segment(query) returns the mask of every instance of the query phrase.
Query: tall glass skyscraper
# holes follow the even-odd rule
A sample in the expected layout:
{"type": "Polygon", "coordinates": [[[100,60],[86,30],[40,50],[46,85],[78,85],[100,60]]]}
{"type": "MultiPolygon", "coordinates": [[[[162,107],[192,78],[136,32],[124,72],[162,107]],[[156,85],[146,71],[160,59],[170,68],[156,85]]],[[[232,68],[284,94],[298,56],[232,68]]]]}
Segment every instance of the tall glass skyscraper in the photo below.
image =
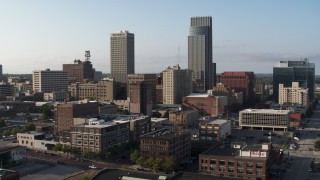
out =
{"type": "Polygon", "coordinates": [[[193,76],[193,80],[196,86],[194,90],[199,92],[203,92],[207,90],[212,88],[215,83],[215,65],[212,61],[212,16],[204,16],[202,17],[191,17],[191,25],[189,29],[188,44],[188,69],[192,70],[193,76]]]}
{"type": "Polygon", "coordinates": [[[309,89],[309,94],[310,102],[314,99],[314,95],[315,75],[315,64],[310,62],[306,59],[303,60],[297,61],[280,61],[273,69],[273,90],[274,98],[277,102],[278,101],[279,89],[279,83],[284,84],[284,87],[291,87],[293,81],[294,82],[298,82],[300,87],[307,88],[309,89]]]}
{"type": "Polygon", "coordinates": [[[134,34],[130,33],[127,31],[122,31],[118,33],[112,33],[110,38],[111,44],[110,48],[111,48],[110,54],[111,56],[111,75],[114,79],[114,81],[123,83],[127,83],[127,80],[128,74],[134,74],[135,65],[134,60],[134,34]]]}

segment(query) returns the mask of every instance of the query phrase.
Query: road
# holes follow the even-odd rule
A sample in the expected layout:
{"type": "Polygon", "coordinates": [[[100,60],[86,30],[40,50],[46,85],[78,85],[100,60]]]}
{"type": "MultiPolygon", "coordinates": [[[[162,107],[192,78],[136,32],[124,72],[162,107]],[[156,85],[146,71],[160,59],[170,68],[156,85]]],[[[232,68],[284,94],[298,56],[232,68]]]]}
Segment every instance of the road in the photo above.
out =
{"type": "Polygon", "coordinates": [[[320,173],[309,172],[311,161],[315,158],[320,158],[320,151],[314,151],[314,142],[318,139],[320,139],[320,129],[318,129],[320,126],[320,106],[318,105],[314,111],[313,117],[306,119],[307,123],[304,129],[300,128],[299,130],[301,134],[299,141],[295,141],[298,145],[296,150],[289,150],[285,152],[286,155],[289,154],[289,157],[293,159],[292,164],[287,170],[287,171],[284,175],[283,180],[295,180],[320,179],[320,173]]]}

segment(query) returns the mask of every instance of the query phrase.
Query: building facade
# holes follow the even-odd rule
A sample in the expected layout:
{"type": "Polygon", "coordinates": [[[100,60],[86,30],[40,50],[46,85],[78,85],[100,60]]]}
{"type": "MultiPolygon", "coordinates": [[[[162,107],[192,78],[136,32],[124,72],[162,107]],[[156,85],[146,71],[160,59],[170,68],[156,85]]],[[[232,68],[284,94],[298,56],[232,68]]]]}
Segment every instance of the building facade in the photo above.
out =
{"type": "Polygon", "coordinates": [[[50,92],[44,93],[44,95],[43,99],[46,101],[62,101],[66,100],[64,99],[69,100],[69,93],[64,91],[61,91],[57,92],[50,92]]]}
{"type": "Polygon", "coordinates": [[[277,157],[278,151],[274,149],[270,144],[248,145],[241,143],[235,143],[233,144],[217,145],[213,147],[199,155],[199,171],[203,173],[221,177],[242,179],[261,180],[267,180],[269,171],[271,166],[277,157]]]}
{"type": "Polygon", "coordinates": [[[239,126],[243,129],[249,128],[251,129],[268,130],[277,131],[275,130],[287,131],[290,124],[290,117],[291,111],[289,110],[284,110],[262,109],[246,109],[239,112],[239,126]]]}
{"type": "Polygon", "coordinates": [[[134,113],[147,115],[151,116],[152,114],[152,89],[151,85],[143,82],[135,82],[137,83],[133,83],[129,84],[129,91],[130,109],[130,113],[134,113]]]}
{"type": "Polygon", "coordinates": [[[155,105],[156,101],[156,92],[157,78],[156,74],[128,74],[128,97],[130,97],[130,93],[129,88],[130,90],[130,84],[139,83],[143,83],[148,85],[149,88],[150,86],[151,91],[152,101],[155,105]]]}
{"type": "Polygon", "coordinates": [[[212,88],[215,83],[216,74],[215,69],[215,63],[212,63],[212,16],[204,16],[202,17],[191,17],[191,24],[189,29],[188,44],[188,68],[192,71],[193,75],[193,80],[195,83],[194,91],[199,92],[204,92],[209,89],[212,88]]]}
{"type": "Polygon", "coordinates": [[[186,111],[182,111],[170,112],[169,115],[169,122],[177,125],[182,126],[187,129],[192,127],[196,126],[196,123],[199,118],[199,114],[198,111],[190,110],[186,111]]]}
{"type": "Polygon", "coordinates": [[[214,120],[201,120],[199,124],[199,138],[200,140],[215,141],[220,143],[228,137],[228,135],[231,135],[231,121],[221,119],[218,119],[214,120]]]}
{"type": "Polygon", "coordinates": [[[225,109],[228,104],[228,98],[225,96],[214,96],[204,93],[206,94],[198,93],[193,93],[188,96],[183,98],[183,105],[203,113],[206,114],[213,115],[215,116],[222,115],[225,113],[225,109]]]}
{"type": "Polygon", "coordinates": [[[17,141],[19,145],[24,146],[28,148],[32,148],[31,149],[35,148],[36,140],[39,140],[44,139],[45,135],[44,133],[40,133],[33,131],[25,133],[17,133],[17,141]]]}
{"type": "Polygon", "coordinates": [[[300,104],[306,107],[309,107],[309,97],[308,93],[309,93],[308,89],[300,87],[298,82],[292,82],[292,86],[290,87],[284,87],[284,84],[279,84],[279,104],[282,105],[286,103],[299,104],[300,104]]]}
{"type": "Polygon", "coordinates": [[[68,77],[66,72],[62,71],[53,71],[49,69],[45,69],[47,70],[37,70],[33,71],[33,91],[36,92],[46,92],[59,91],[63,91],[67,92],[68,88],[68,77]]]}
{"type": "Polygon", "coordinates": [[[305,60],[295,61],[281,61],[274,67],[273,68],[273,89],[274,99],[278,101],[279,91],[279,84],[283,84],[285,86],[283,87],[288,87],[292,85],[292,82],[298,82],[300,87],[309,89],[309,97],[310,101],[313,101],[314,97],[315,85],[315,64],[308,61],[308,59],[303,59],[305,60]]]}
{"type": "Polygon", "coordinates": [[[72,129],[70,128],[74,125],[73,118],[85,115],[96,114],[98,114],[99,110],[99,105],[97,102],[89,103],[91,102],[86,103],[74,102],[66,103],[62,104],[58,104],[56,108],[55,117],[55,123],[56,121],[55,128],[55,132],[58,133],[64,131],[68,131],[72,129]]]}
{"type": "Polygon", "coordinates": [[[66,72],[67,72],[68,76],[69,84],[79,82],[90,81],[94,81],[94,70],[90,61],[82,61],[78,59],[74,59],[74,64],[63,64],[63,71],[66,72]]]}
{"type": "Polygon", "coordinates": [[[113,121],[106,122],[103,120],[94,119],[90,119],[89,124],[85,125],[86,124],[77,125],[72,127],[71,136],[71,146],[77,148],[81,151],[88,150],[92,152],[105,153],[109,150],[108,149],[114,146],[118,146],[123,145],[129,142],[129,122],[111,122],[113,121]]]}
{"type": "Polygon", "coordinates": [[[169,67],[164,71],[162,72],[163,76],[163,104],[179,104],[182,102],[182,98],[188,95],[193,92],[192,91],[193,86],[192,85],[192,73],[190,70],[186,69],[182,70],[179,65],[178,65],[171,67],[173,68],[169,67]]]}
{"type": "Polygon", "coordinates": [[[115,99],[116,97],[117,83],[112,80],[103,80],[96,83],[92,82],[82,83],[74,83],[68,86],[68,90],[71,96],[75,98],[75,100],[91,99],[95,100],[104,101],[111,101],[115,99]]]}
{"type": "Polygon", "coordinates": [[[14,94],[14,86],[9,84],[0,82],[0,97],[13,96],[14,94]]]}
{"type": "Polygon", "coordinates": [[[170,157],[174,157],[177,161],[178,162],[180,162],[189,158],[190,158],[191,154],[191,136],[190,132],[185,131],[177,132],[170,132],[170,131],[166,129],[162,129],[144,135],[140,137],[140,153],[143,158],[148,159],[146,158],[151,158],[155,159],[158,158],[162,159],[166,159],[170,157]]]}
{"type": "Polygon", "coordinates": [[[114,77],[114,81],[123,83],[127,84],[127,80],[128,74],[134,74],[135,69],[134,42],[134,34],[130,33],[127,31],[121,31],[118,33],[112,33],[110,38],[111,44],[110,48],[111,48],[110,52],[111,70],[111,75],[113,79],[114,77]]]}
{"type": "Polygon", "coordinates": [[[235,90],[235,92],[241,92],[243,93],[244,103],[251,104],[254,102],[255,98],[254,87],[255,89],[255,76],[253,72],[223,72],[220,79],[221,83],[235,90]]]}

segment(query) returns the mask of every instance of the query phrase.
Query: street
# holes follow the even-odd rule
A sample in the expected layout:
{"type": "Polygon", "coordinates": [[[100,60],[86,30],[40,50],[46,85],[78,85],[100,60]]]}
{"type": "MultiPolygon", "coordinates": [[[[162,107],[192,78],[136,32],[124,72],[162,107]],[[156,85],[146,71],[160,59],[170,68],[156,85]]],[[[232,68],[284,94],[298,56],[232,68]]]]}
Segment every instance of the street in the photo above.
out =
{"type": "Polygon", "coordinates": [[[315,158],[320,158],[320,151],[314,151],[314,144],[317,139],[320,139],[320,136],[317,135],[320,134],[320,129],[318,129],[320,126],[320,106],[318,105],[315,110],[312,118],[308,118],[304,121],[307,121],[306,127],[302,129],[302,128],[299,129],[300,133],[299,141],[296,141],[297,145],[297,149],[293,150],[289,150],[285,151],[285,155],[289,155],[289,157],[293,159],[292,164],[287,170],[287,171],[284,175],[283,180],[295,180],[320,179],[320,172],[309,172],[310,168],[311,161],[315,158]]]}

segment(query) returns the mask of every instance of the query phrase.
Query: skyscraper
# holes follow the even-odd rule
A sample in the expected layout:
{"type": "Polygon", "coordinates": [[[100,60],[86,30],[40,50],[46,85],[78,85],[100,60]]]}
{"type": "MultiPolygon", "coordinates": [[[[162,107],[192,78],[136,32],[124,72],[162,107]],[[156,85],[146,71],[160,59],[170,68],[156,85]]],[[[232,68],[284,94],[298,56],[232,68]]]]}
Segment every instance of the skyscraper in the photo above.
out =
{"type": "Polygon", "coordinates": [[[214,70],[216,65],[212,63],[212,16],[204,16],[202,17],[191,17],[191,25],[189,29],[188,44],[188,68],[193,71],[193,80],[195,84],[195,91],[202,92],[212,88],[215,83],[215,76],[216,72],[214,70]]]}
{"type": "Polygon", "coordinates": [[[278,100],[279,92],[279,84],[283,84],[285,88],[286,87],[290,87],[292,84],[292,82],[298,82],[300,87],[309,89],[309,98],[311,103],[314,98],[314,94],[315,88],[314,90],[315,80],[315,64],[310,62],[306,59],[303,60],[297,61],[280,61],[273,69],[273,88],[274,100],[278,100]]]}
{"type": "Polygon", "coordinates": [[[110,45],[111,51],[111,75],[114,79],[114,81],[123,83],[127,83],[127,80],[128,74],[134,74],[135,65],[134,60],[134,34],[130,33],[127,31],[121,31],[118,33],[111,33],[110,42],[111,40],[111,47],[110,45]]]}
{"type": "Polygon", "coordinates": [[[0,81],[2,81],[2,65],[0,63],[0,81]]]}

